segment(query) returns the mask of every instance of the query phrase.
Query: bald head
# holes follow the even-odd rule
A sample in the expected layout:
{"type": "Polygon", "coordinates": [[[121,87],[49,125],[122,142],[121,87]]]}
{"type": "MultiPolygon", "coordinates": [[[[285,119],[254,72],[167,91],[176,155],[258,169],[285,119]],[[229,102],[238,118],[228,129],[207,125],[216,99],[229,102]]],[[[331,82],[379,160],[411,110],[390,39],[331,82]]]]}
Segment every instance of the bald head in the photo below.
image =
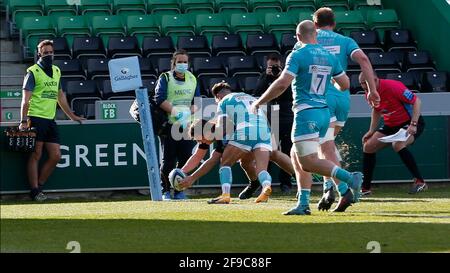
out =
{"type": "Polygon", "coordinates": [[[317,31],[316,33],[315,23],[310,20],[304,20],[298,24],[296,31],[297,36],[300,41],[306,43],[314,43],[316,39],[317,31]]]}

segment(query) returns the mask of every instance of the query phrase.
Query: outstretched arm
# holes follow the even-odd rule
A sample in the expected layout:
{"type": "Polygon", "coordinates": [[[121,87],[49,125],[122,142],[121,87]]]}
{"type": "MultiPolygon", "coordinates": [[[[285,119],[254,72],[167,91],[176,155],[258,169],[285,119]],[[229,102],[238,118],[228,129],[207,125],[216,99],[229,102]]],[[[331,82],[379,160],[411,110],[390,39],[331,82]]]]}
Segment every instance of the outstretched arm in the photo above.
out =
{"type": "Polygon", "coordinates": [[[199,164],[206,154],[208,150],[206,149],[200,149],[198,146],[196,150],[194,153],[188,160],[181,169],[184,173],[189,173],[195,169],[199,164]]]}
{"type": "Polygon", "coordinates": [[[186,177],[181,181],[180,182],[180,186],[184,188],[188,188],[189,187],[197,180],[209,172],[213,167],[219,163],[221,158],[222,154],[216,151],[214,151],[210,158],[204,162],[203,163],[192,175],[186,177]]]}

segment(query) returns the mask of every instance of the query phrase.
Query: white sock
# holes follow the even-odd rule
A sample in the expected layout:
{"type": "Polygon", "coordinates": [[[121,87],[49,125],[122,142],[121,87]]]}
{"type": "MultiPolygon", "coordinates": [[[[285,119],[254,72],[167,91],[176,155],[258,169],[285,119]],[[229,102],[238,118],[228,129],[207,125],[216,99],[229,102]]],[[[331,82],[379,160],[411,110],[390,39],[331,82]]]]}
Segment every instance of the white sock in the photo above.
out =
{"type": "Polygon", "coordinates": [[[225,194],[230,194],[231,184],[227,183],[223,183],[225,184],[222,184],[222,193],[225,194]]]}

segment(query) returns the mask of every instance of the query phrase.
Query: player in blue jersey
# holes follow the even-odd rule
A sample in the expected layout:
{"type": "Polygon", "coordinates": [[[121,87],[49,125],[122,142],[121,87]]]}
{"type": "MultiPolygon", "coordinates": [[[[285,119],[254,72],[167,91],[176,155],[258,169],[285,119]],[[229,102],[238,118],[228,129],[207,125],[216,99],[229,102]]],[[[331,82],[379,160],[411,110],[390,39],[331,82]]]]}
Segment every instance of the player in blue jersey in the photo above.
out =
{"type": "Polygon", "coordinates": [[[337,206],[333,211],[342,212],[354,201],[354,192],[360,192],[362,180],[362,173],[351,173],[339,167],[331,161],[318,158],[319,141],[325,137],[330,119],[330,113],[328,109],[325,95],[333,78],[338,89],[343,91],[349,88],[349,80],[336,57],[331,54],[317,42],[317,33],[314,23],[309,20],[304,20],[297,27],[297,38],[302,44],[301,48],[296,49],[288,56],[286,66],[281,75],[252,106],[252,110],[256,111],[261,105],[277,97],[285,91],[292,82],[293,99],[294,123],[291,136],[294,144],[291,154],[295,171],[300,184],[298,204],[293,208],[283,214],[288,215],[310,215],[309,200],[312,182],[311,172],[336,179],[336,183],[341,197],[337,206]]]}
{"type": "MultiPolygon", "coordinates": [[[[314,14],[313,19],[317,30],[317,42],[338,58],[344,72],[347,68],[347,63],[349,57],[360,65],[362,72],[365,76],[370,95],[369,99],[375,104],[379,102],[379,96],[376,89],[372,66],[366,55],[352,38],[339,34],[333,31],[336,25],[335,18],[333,11],[329,7],[324,7],[318,9],[314,14]]],[[[326,98],[331,117],[328,130],[324,138],[324,142],[320,146],[322,156],[331,161],[340,167],[341,158],[335,144],[335,138],[344,126],[348,116],[350,108],[350,94],[349,90],[341,91],[337,89],[331,84],[326,93],[326,98]]],[[[328,177],[324,177],[323,192],[323,196],[318,204],[319,210],[328,210],[335,201],[334,183],[332,179],[328,177]]],[[[357,200],[359,197],[359,193],[355,193],[357,200]]]]}
{"type": "Polygon", "coordinates": [[[215,125],[215,139],[224,138],[223,142],[226,145],[222,155],[219,172],[219,176],[222,189],[222,195],[207,202],[211,204],[226,204],[230,202],[230,190],[232,182],[232,175],[231,166],[240,159],[247,157],[251,153],[255,161],[257,177],[262,187],[261,193],[255,201],[256,203],[265,202],[267,201],[272,192],[271,185],[272,178],[267,171],[270,155],[272,150],[271,135],[267,120],[261,109],[256,114],[252,112],[250,106],[257,99],[245,93],[232,93],[231,88],[227,83],[221,82],[213,86],[212,92],[218,104],[217,117],[217,121],[215,125]]]}

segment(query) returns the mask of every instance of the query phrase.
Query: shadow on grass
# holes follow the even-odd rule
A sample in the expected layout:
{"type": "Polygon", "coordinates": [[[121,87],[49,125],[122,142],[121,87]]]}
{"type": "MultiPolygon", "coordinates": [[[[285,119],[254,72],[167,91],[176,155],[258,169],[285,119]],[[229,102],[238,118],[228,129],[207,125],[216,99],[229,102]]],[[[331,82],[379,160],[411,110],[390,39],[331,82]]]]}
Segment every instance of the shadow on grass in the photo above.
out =
{"type": "Polygon", "coordinates": [[[79,241],[82,252],[262,252],[367,252],[366,247],[369,241],[380,241],[382,252],[433,252],[450,250],[450,224],[414,223],[301,223],[303,217],[298,217],[299,223],[216,222],[183,220],[147,220],[125,219],[86,220],[50,219],[39,220],[35,219],[1,219],[1,252],[68,252],[65,247],[69,241],[79,241]]]}

